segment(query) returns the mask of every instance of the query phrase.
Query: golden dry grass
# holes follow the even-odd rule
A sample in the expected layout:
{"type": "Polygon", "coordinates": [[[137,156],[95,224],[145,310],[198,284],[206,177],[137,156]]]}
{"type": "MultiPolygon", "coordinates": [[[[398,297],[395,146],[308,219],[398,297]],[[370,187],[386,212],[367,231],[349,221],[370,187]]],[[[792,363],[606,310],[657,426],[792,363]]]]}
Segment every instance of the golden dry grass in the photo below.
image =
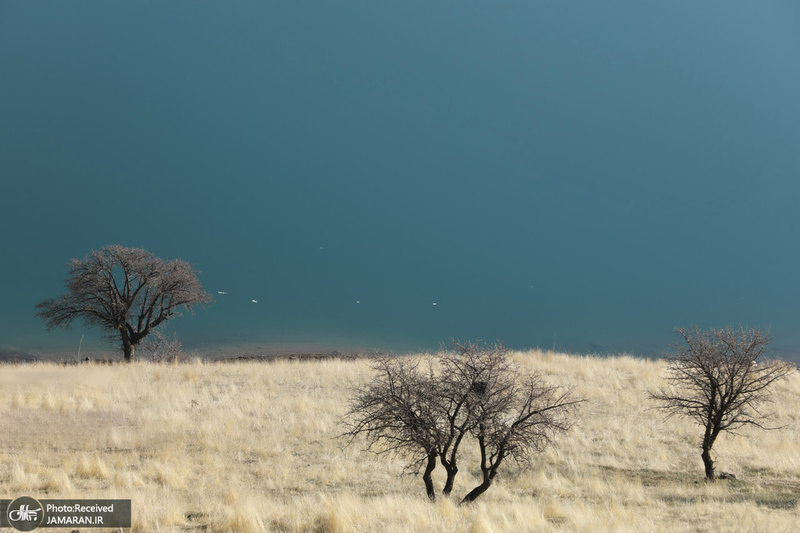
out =
{"type": "Polygon", "coordinates": [[[800,404],[800,372],[795,371],[775,389],[775,424],[787,427],[780,431],[722,435],[715,447],[718,469],[735,474],[739,480],[703,483],[698,428],[684,419],[665,420],[648,399],[647,391],[661,385],[664,363],[622,356],[610,358],[580,357],[534,351],[514,354],[515,361],[575,390],[576,395],[587,399],[574,426],[526,472],[505,464],[493,487],[473,506],[457,507],[458,499],[478,481],[473,458],[464,455],[453,498],[428,503],[420,478],[403,473],[403,458],[379,457],[336,439],[352,388],[371,376],[369,360],[291,361],[171,365],[144,363],[111,366],[38,364],[0,367],[0,497],[77,498],[132,498],[134,531],[317,531],[476,532],[557,531],[796,531],[800,518],[800,451],[798,447],[800,404]]]}

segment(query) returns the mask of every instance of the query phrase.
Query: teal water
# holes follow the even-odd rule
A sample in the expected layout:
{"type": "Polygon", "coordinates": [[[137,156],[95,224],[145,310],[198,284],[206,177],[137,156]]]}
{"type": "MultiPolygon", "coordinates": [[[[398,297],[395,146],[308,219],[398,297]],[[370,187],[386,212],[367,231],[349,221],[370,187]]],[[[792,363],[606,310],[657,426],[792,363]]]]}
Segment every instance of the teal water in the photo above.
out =
{"type": "Polygon", "coordinates": [[[435,348],[448,338],[501,340],[513,348],[543,347],[583,352],[660,353],[674,340],[673,326],[740,323],[771,328],[776,353],[800,354],[800,248],[797,244],[800,190],[800,8],[792,1],[751,1],[393,2],[37,2],[0,0],[0,221],[2,225],[0,347],[32,351],[66,351],[100,345],[100,332],[77,325],[72,331],[49,333],[33,315],[36,302],[60,294],[68,260],[112,242],[146,248],[161,256],[194,262],[217,304],[171,323],[187,346],[200,349],[223,345],[298,343],[406,350],[435,348]]]}

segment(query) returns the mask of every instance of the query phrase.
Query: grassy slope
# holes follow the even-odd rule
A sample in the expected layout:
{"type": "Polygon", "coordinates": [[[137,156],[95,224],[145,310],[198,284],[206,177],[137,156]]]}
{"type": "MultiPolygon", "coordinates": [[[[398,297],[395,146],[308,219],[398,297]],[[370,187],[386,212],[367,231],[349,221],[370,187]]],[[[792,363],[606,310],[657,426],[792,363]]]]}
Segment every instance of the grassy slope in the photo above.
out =
{"type": "Polygon", "coordinates": [[[133,498],[134,531],[560,531],[795,531],[800,519],[800,451],[797,446],[800,410],[800,371],[776,387],[775,424],[787,426],[783,431],[745,432],[743,436],[722,435],[715,448],[718,469],[737,475],[738,481],[702,482],[698,427],[679,419],[664,420],[647,398],[647,391],[662,384],[663,363],[624,357],[605,359],[532,352],[514,354],[520,365],[538,370],[587,400],[576,425],[528,471],[518,472],[512,464],[505,465],[496,483],[474,506],[458,507],[454,503],[477,482],[474,459],[463,457],[453,499],[428,503],[419,477],[404,475],[402,458],[379,457],[335,440],[352,386],[369,378],[369,361],[336,361],[215,364],[58,367],[47,364],[0,367],[0,497],[32,496],[43,498],[133,498]]]}

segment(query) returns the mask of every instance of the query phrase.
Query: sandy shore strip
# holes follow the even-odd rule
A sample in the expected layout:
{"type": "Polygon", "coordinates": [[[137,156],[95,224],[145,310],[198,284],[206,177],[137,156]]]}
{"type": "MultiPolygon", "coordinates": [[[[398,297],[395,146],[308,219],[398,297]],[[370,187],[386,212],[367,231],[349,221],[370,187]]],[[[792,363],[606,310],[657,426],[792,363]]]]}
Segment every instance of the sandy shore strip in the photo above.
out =
{"type": "MultiPolygon", "coordinates": [[[[247,361],[287,359],[313,360],[334,358],[347,359],[400,353],[381,347],[358,346],[353,344],[327,342],[262,342],[210,345],[184,349],[189,359],[198,358],[210,361],[247,361]]],[[[79,357],[76,351],[57,350],[49,351],[35,351],[7,346],[0,348],[0,363],[30,363],[38,361],[76,363],[87,358],[93,361],[122,362],[122,352],[113,348],[83,350],[79,357]]],[[[140,351],[137,355],[143,359],[149,358],[140,351]]]]}
{"type": "Polygon", "coordinates": [[[379,348],[341,344],[314,342],[283,342],[281,343],[237,343],[232,345],[210,346],[190,351],[190,353],[196,353],[202,358],[208,360],[221,360],[232,361],[286,359],[322,359],[333,358],[350,359],[380,354],[389,354],[387,350],[379,348]]]}

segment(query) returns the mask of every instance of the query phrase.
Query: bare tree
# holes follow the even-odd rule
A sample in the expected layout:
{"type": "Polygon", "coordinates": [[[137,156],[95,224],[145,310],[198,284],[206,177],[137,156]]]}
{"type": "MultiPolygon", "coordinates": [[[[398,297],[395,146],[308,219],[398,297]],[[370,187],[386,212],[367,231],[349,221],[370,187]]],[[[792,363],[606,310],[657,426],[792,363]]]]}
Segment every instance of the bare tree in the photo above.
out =
{"type": "Polygon", "coordinates": [[[45,300],[37,304],[37,315],[44,320],[48,328],[69,327],[74,319],[81,319],[88,325],[96,325],[109,330],[109,338],[120,340],[125,362],[131,361],[138,345],[153,329],[174,316],[180,316],[184,310],[192,311],[194,306],[213,303],[213,297],[203,291],[196,272],[188,262],[180,260],[165,261],[142,249],[111,245],[89,254],[82,259],[71,259],[67,281],[68,292],[60,297],[45,300]]]}
{"type": "Polygon", "coordinates": [[[672,415],[688,416],[704,428],[701,446],[706,478],[712,482],[716,477],[714,463],[711,457],[711,449],[722,431],[732,432],[744,426],[752,426],[764,429],[772,429],[761,424],[770,416],[759,410],[761,405],[769,399],[769,388],[788,373],[793,367],[782,361],[757,362],[771,340],[769,333],[757,328],[731,327],[702,331],[695,326],[688,328],[675,328],[684,341],[674,344],[677,354],[667,357],[671,366],[667,378],[671,386],[651,393],[651,397],[661,403],[660,407],[672,415]]]}
{"type": "Polygon", "coordinates": [[[508,375],[513,369],[507,356],[508,350],[499,343],[491,345],[469,342],[464,343],[453,340],[449,349],[440,350],[438,359],[441,367],[437,385],[438,393],[433,397],[437,404],[437,411],[443,420],[439,450],[440,462],[447,472],[447,478],[442,492],[447,496],[451,493],[458,470],[458,452],[464,437],[474,430],[485,407],[486,399],[493,391],[503,387],[508,375]]]}
{"type": "Polygon", "coordinates": [[[419,370],[418,363],[408,359],[394,359],[385,357],[377,360],[375,365],[376,377],[364,387],[358,390],[347,417],[350,421],[346,423],[348,430],[343,436],[349,437],[351,442],[358,435],[366,436],[368,449],[377,449],[379,453],[401,453],[409,456],[409,469],[418,472],[424,467],[423,479],[428,498],[434,501],[436,496],[432,476],[439,454],[441,435],[439,431],[440,421],[435,409],[435,385],[428,375],[419,370]]]}
{"type": "Polygon", "coordinates": [[[492,345],[452,343],[459,353],[451,359],[450,367],[461,367],[459,372],[450,373],[451,379],[473,393],[468,397],[471,422],[469,428],[470,434],[476,438],[480,452],[481,482],[462,499],[461,504],[472,502],[489,489],[501,465],[506,458],[514,459],[519,466],[525,468],[530,466],[533,453],[544,450],[556,433],[568,431],[577,405],[583,401],[572,397],[570,391],[548,384],[540,375],[524,372],[508,359],[508,350],[499,343],[492,345]]]}
{"type": "Polygon", "coordinates": [[[458,470],[459,449],[466,436],[475,436],[481,450],[483,481],[463,499],[462,504],[473,501],[489,488],[501,464],[506,457],[513,457],[523,464],[531,452],[543,449],[554,433],[569,428],[569,414],[579,401],[570,399],[569,393],[547,385],[540,376],[523,373],[510,361],[507,350],[499,343],[492,345],[453,342],[452,349],[440,352],[435,360],[430,360],[425,371],[420,370],[419,363],[402,360],[380,360],[377,366],[378,376],[370,384],[359,390],[348,414],[348,437],[366,434],[369,448],[382,441],[382,450],[408,454],[411,458],[410,466],[418,471],[425,465],[423,477],[429,499],[436,500],[431,476],[437,457],[447,473],[443,494],[450,495],[458,470]]]}

